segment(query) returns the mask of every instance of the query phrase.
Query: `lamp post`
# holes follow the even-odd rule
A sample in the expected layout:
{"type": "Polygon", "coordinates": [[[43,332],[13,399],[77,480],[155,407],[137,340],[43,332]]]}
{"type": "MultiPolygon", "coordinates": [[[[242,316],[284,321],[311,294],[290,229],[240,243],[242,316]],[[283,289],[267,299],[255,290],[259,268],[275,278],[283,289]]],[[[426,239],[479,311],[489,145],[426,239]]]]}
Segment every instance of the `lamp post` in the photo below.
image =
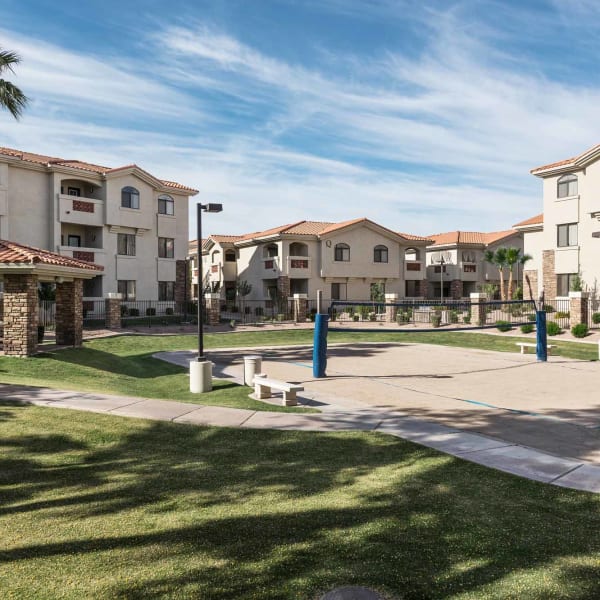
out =
{"type": "Polygon", "coordinates": [[[222,205],[213,203],[205,204],[197,203],[197,254],[198,276],[197,318],[198,326],[198,349],[197,356],[195,361],[190,362],[190,391],[193,393],[204,393],[212,390],[212,363],[204,358],[203,326],[204,306],[204,294],[202,260],[202,212],[217,213],[222,211],[222,205]]]}

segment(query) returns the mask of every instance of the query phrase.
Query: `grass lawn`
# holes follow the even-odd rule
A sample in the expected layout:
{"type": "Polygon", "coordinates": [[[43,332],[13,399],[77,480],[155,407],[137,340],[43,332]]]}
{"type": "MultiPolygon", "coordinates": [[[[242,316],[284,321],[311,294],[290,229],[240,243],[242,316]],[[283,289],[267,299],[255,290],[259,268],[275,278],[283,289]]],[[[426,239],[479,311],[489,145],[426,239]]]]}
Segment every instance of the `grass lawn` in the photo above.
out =
{"type": "Polygon", "coordinates": [[[389,436],[369,433],[326,434],[205,428],[38,407],[0,406],[0,586],[3,598],[38,599],[102,598],[311,599],[338,585],[366,585],[399,599],[597,599],[600,571],[600,495],[565,490],[493,471],[389,436]]]}

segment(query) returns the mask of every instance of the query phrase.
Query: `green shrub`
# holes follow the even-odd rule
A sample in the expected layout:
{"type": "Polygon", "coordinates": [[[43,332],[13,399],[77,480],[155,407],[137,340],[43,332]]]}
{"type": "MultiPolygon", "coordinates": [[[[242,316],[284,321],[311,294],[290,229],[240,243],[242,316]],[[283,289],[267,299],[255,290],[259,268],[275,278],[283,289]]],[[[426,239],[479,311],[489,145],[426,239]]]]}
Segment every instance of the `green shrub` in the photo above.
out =
{"type": "Polygon", "coordinates": [[[128,315],[129,313],[129,311],[127,306],[123,304],[120,307],[121,316],[123,317],[128,315]]]}
{"type": "Polygon", "coordinates": [[[503,320],[497,320],[496,323],[496,327],[499,331],[504,332],[509,331],[513,328],[510,322],[503,320]]]}
{"type": "Polygon", "coordinates": [[[368,312],[368,317],[369,321],[376,321],[376,313],[374,312],[370,312],[369,314],[368,312]]]}
{"type": "Polygon", "coordinates": [[[552,336],[559,335],[562,331],[562,330],[559,324],[554,321],[548,321],[547,324],[547,335],[552,336]]]}
{"type": "Polygon", "coordinates": [[[409,323],[411,319],[411,316],[409,312],[404,312],[398,311],[397,315],[396,316],[396,321],[400,326],[400,324],[409,323]]]}
{"type": "Polygon", "coordinates": [[[533,332],[535,328],[533,324],[527,323],[529,324],[524,324],[520,326],[520,329],[522,333],[526,334],[531,333],[533,332]]]}
{"type": "Polygon", "coordinates": [[[468,313],[467,314],[463,316],[463,323],[468,324],[472,323],[471,322],[471,315],[472,314],[468,313]]]}
{"type": "Polygon", "coordinates": [[[139,309],[137,308],[130,308],[128,312],[129,316],[136,317],[140,316],[139,315],[139,309]]]}
{"type": "Polygon", "coordinates": [[[156,314],[156,309],[153,307],[148,307],[146,310],[146,316],[155,316],[156,314]]]}
{"type": "Polygon", "coordinates": [[[546,304],[543,306],[543,310],[547,313],[551,313],[555,312],[555,308],[552,305],[546,304]]]}
{"type": "Polygon", "coordinates": [[[536,313],[528,313],[524,314],[524,317],[531,321],[536,321],[536,313]]]}
{"type": "Polygon", "coordinates": [[[430,316],[432,326],[435,328],[440,327],[441,323],[441,315],[435,313],[430,316]]]}
{"type": "Polygon", "coordinates": [[[360,316],[358,314],[354,314],[353,317],[353,321],[357,322],[358,320],[359,322],[360,316]]]}
{"type": "Polygon", "coordinates": [[[557,311],[555,315],[555,318],[559,319],[563,319],[570,318],[570,312],[557,311]]]}
{"type": "Polygon", "coordinates": [[[458,311],[456,310],[451,310],[449,313],[449,322],[455,324],[459,322],[459,318],[458,311]]]}
{"type": "Polygon", "coordinates": [[[575,325],[571,328],[571,332],[574,336],[578,338],[582,338],[586,336],[587,335],[589,330],[588,326],[584,323],[580,323],[576,325],[575,325]]]}
{"type": "Polygon", "coordinates": [[[594,324],[600,324],[600,312],[596,312],[592,314],[592,320],[594,324]]]}
{"type": "Polygon", "coordinates": [[[171,307],[167,307],[165,310],[165,314],[168,315],[173,315],[174,313],[174,309],[171,307]]]}

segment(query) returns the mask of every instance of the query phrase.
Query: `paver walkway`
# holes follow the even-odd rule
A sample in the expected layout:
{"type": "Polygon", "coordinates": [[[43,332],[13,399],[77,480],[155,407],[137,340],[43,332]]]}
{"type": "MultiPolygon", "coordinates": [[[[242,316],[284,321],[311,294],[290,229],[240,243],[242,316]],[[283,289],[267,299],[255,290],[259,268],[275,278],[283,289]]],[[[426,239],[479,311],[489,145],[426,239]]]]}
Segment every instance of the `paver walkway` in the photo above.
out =
{"type": "Polygon", "coordinates": [[[279,413],[193,404],[181,402],[59,390],[31,386],[0,384],[0,399],[49,407],[72,409],[117,415],[192,424],[232,427],[325,432],[356,430],[381,432],[403,438],[467,460],[538,481],[575,489],[600,493],[600,467],[580,461],[558,457],[500,439],[465,432],[457,429],[394,412],[375,408],[339,407],[323,404],[323,414],[279,413]]]}

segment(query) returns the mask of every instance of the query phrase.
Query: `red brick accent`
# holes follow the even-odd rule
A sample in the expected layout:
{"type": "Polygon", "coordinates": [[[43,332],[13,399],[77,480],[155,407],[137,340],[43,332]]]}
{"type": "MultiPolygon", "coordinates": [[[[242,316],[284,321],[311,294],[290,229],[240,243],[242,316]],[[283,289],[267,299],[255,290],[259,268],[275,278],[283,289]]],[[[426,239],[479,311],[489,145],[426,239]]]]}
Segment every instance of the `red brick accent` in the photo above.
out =
{"type": "Polygon", "coordinates": [[[73,200],[73,209],[74,211],[90,213],[94,213],[95,209],[95,205],[94,203],[77,200],[73,200]]]}
{"type": "Polygon", "coordinates": [[[278,290],[282,298],[286,300],[290,297],[290,284],[289,277],[285,276],[279,276],[277,283],[278,290]]]}
{"type": "Polygon", "coordinates": [[[186,290],[186,282],[189,288],[190,283],[188,280],[188,262],[185,260],[176,260],[176,279],[175,284],[174,299],[176,303],[183,304],[189,298],[188,294],[188,290],[186,290]]]}
{"type": "Polygon", "coordinates": [[[220,322],[220,310],[221,302],[219,294],[205,294],[205,308],[207,319],[209,325],[218,325],[220,322]]]}
{"type": "Polygon", "coordinates": [[[59,345],[65,345],[78,347],[82,345],[83,313],[83,280],[79,279],[70,282],[56,283],[56,343],[59,345]]]}
{"type": "Polygon", "coordinates": [[[570,295],[570,326],[573,327],[573,326],[581,323],[588,324],[589,299],[587,293],[579,293],[576,298],[570,295]]]}
{"type": "Polygon", "coordinates": [[[4,354],[8,356],[29,356],[35,354],[37,347],[38,307],[37,276],[31,275],[4,275],[4,319],[3,346],[4,354]]]}
{"type": "Polygon", "coordinates": [[[93,252],[79,251],[73,251],[73,258],[75,259],[82,260],[88,262],[92,262],[93,264],[95,256],[93,252]]]}
{"type": "Polygon", "coordinates": [[[460,280],[451,280],[450,292],[452,299],[458,300],[458,299],[462,298],[463,292],[463,282],[460,280]]]}
{"type": "Polygon", "coordinates": [[[419,297],[428,298],[429,296],[429,283],[427,279],[423,279],[423,280],[418,281],[417,293],[419,297]]]}
{"type": "Polygon", "coordinates": [[[105,298],[105,325],[107,329],[122,329],[121,312],[122,297],[116,297],[114,298],[105,298]]]}

